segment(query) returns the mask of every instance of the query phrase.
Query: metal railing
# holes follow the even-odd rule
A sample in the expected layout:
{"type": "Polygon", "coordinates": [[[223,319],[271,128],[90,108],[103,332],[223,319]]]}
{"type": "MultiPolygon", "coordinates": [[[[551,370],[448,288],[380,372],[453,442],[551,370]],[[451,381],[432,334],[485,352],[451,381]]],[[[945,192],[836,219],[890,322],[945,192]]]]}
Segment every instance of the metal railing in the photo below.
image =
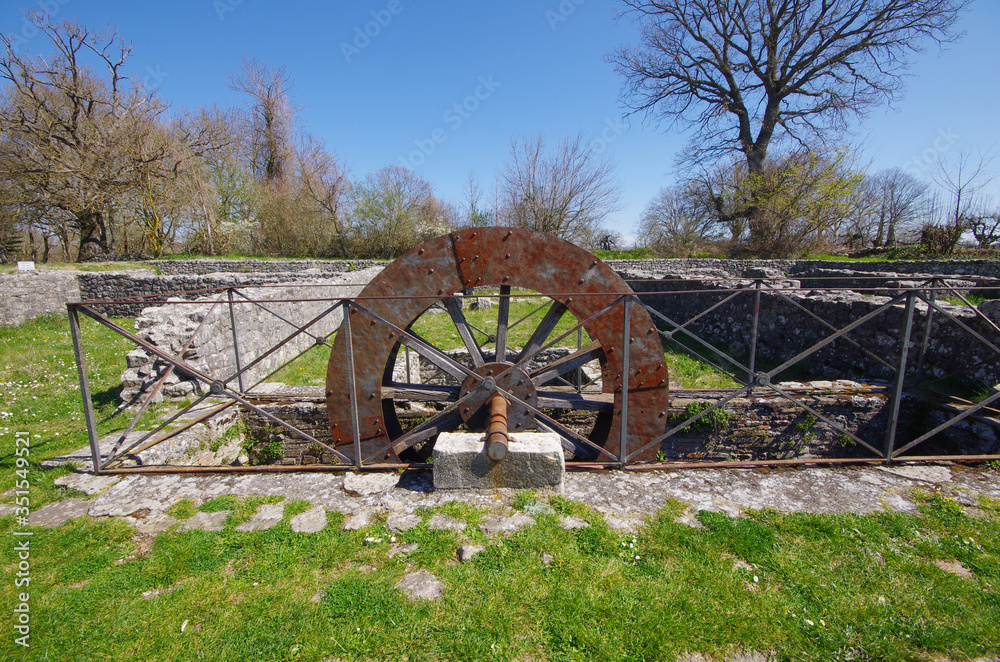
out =
{"type": "MultiPolygon", "coordinates": [[[[531,411],[540,427],[560,433],[566,447],[596,451],[598,460],[566,462],[569,467],[655,468],[688,466],[919,461],[942,458],[941,454],[919,455],[912,450],[967,419],[991,420],[1000,413],[991,406],[1000,398],[1000,387],[995,385],[1000,356],[1000,326],[980,311],[951,279],[932,278],[911,288],[831,288],[823,292],[880,295],[864,297],[864,312],[845,302],[839,310],[853,311],[848,320],[830,320],[808,302],[817,300],[817,288],[787,287],[787,282],[762,279],[715,283],[710,287],[689,282],[633,281],[634,286],[656,289],[620,295],[597,315],[576,324],[535,352],[554,347],[568,338],[575,341],[578,356],[594,359],[582,349],[583,331],[600,315],[622,315],[624,332],[617,349],[601,356],[622,377],[611,410],[617,412],[620,443],[614,453],[510,392],[498,389],[503,396],[531,411]],[[650,462],[649,453],[737,399],[752,399],[764,393],[776,396],[828,427],[833,433],[867,451],[863,456],[810,458],[650,462]],[[698,389],[697,397],[707,405],[690,414],[667,417],[661,433],[645,438],[629,437],[630,399],[643,386],[630,384],[630,352],[633,310],[640,305],[653,321],[664,343],[680,342],[685,352],[739,384],[731,389],[698,389]],[[884,374],[879,390],[885,397],[886,422],[879,438],[866,437],[804,398],[810,392],[783,386],[779,377],[809,360],[832,352],[859,358],[884,374]],[[906,398],[926,397],[929,390],[974,370],[989,377],[992,389],[976,402],[945,395],[939,404],[951,415],[929,429],[902,435],[901,415],[906,398]],[[809,322],[807,338],[777,351],[770,340],[764,352],[764,330],[781,324],[768,316],[794,315],[809,322]],[[893,342],[888,356],[854,334],[891,316],[895,317],[879,330],[893,342]],[[722,319],[736,335],[723,339],[711,327],[722,319]],[[951,338],[949,347],[936,332],[946,329],[951,338]],[[942,374],[944,362],[958,369],[942,374]],[[948,356],[963,356],[963,361],[946,361],[948,356]],[[942,304],[942,295],[956,304],[942,304]]],[[[420,462],[387,462],[362,455],[355,383],[353,336],[362,332],[350,311],[366,312],[364,298],[277,299],[259,300],[234,287],[213,291],[211,301],[145,300],[144,304],[210,305],[210,309],[177,353],[123,327],[100,312],[99,307],[123,302],[119,299],[69,303],[68,310],[93,464],[97,472],[238,471],[289,471],[411,467],[428,466],[420,462]],[[233,466],[122,466],[125,461],[231,408],[238,407],[331,454],[336,463],[319,465],[233,466]],[[269,411],[254,389],[319,345],[332,349],[331,339],[339,330],[348,346],[353,448],[326,442],[269,411]],[[81,315],[135,344],[166,369],[139,398],[131,420],[115,436],[111,448],[101,449],[80,328],[81,315]],[[220,310],[228,313],[234,367],[218,375],[193,365],[183,357],[205,328],[208,318],[220,310]],[[157,398],[172,372],[198,383],[199,396],[150,430],[139,433],[134,430],[157,398]],[[239,326],[237,311],[242,306],[253,306],[289,330],[277,343],[249,352],[239,326]],[[294,304],[307,301],[324,309],[303,323],[275,310],[275,303],[294,304]],[[277,353],[295,354],[258,378],[250,379],[253,370],[277,353]],[[333,332],[316,331],[319,323],[337,314],[343,320],[333,332]],[[170,427],[209,400],[211,408],[170,427]],[[288,350],[294,342],[307,343],[302,350],[288,350]]],[[[396,327],[409,365],[412,351],[438,366],[441,373],[469,374],[468,367],[406,330],[396,327]]],[[[604,407],[574,372],[569,380],[563,372],[553,376],[587,407],[604,407]]],[[[546,309],[545,303],[512,324],[505,324],[494,333],[468,324],[489,342],[506,348],[507,332],[546,309]]],[[[950,459],[980,460],[1000,458],[995,452],[963,454],[960,448],[950,459]]],[[[578,293],[545,293],[556,299],[589,295],[578,293]]],[[[477,297],[496,298],[506,295],[481,294],[477,297]]],[[[456,407],[460,402],[456,396],[447,403],[456,407]]]]}

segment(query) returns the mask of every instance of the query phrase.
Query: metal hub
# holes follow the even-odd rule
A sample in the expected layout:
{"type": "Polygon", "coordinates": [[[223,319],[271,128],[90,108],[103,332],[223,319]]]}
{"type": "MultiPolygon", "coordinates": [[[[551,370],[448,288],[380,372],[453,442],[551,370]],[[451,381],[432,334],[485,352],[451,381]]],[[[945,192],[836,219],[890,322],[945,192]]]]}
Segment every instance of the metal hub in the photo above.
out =
{"type": "MultiPolygon", "coordinates": [[[[528,374],[510,363],[493,362],[484,364],[473,370],[475,374],[483,379],[471,376],[466,378],[459,393],[459,412],[470,431],[476,432],[485,430],[489,417],[489,401],[498,389],[533,407],[537,406],[537,391],[528,374]]],[[[510,404],[507,410],[508,430],[512,433],[534,427],[534,415],[527,407],[509,398],[510,404]]]]}

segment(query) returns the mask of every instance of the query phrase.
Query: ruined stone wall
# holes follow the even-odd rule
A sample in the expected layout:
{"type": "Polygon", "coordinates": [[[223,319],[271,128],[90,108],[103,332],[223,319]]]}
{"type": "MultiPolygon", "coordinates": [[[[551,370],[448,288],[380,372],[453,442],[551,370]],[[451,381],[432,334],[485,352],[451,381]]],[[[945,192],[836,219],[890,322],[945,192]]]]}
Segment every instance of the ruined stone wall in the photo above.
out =
{"type": "Polygon", "coordinates": [[[617,271],[630,271],[639,270],[655,274],[674,273],[713,273],[739,278],[772,277],[782,275],[793,277],[817,270],[826,270],[840,272],[857,272],[861,274],[880,274],[889,273],[913,275],[955,275],[1000,278],[1000,260],[950,260],[871,262],[808,260],[738,260],[690,258],[684,259],[610,260],[606,263],[617,271]]]}
{"type": "MultiPolygon", "coordinates": [[[[873,452],[770,389],[756,389],[751,397],[737,398],[664,441],[658,457],[666,461],[807,459],[873,457],[873,452]]],[[[889,411],[885,390],[869,388],[862,384],[841,382],[786,383],[781,386],[804,403],[877,449],[884,447],[889,411]]],[[[254,411],[241,412],[256,446],[250,457],[262,463],[291,465],[336,464],[332,453],[275,426],[254,411]]],[[[986,417],[973,416],[954,425],[910,452],[923,455],[953,454],[962,455],[992,454],[1000,451],[1000,422],[986,417]]],[[[320,402],[297,402],[263,406],[264,410],[327,444],[332,443],[325,406],[320,402]]],[[[897,437],[896,449],[956,414],[943,406],[929,408],[904,397],[897,437]]],[[[671,404],[667,428],[678,425],[711,400],[675,397],[671,404]]]]}
{"type": "MultiPolygon", "coordinates": [[[[248,365],[295,331],[293,324],[302,326],[335,304],[334,299],[356,296],[377,270],[363,270],[321,280],[276,288],[247,287],[240,290],[250,299],[261,302],[258,306],[238,297],[234,299],[233,312],[240,352],[240,366],[248,365]],[[302,299],[292,303],[285,299],[302,299]]],[[[215,379],[225,380],[236,372],[237,366],[228,299],[218,304],[215,297],[200,297],[195,304],[173,303],[145,308],[134,323],[138,336],[171,355],[180,355],[189,366],[215,379]]],[[[150,388],[167,369],[167,365],[139,347],[127,354],[127,368],[122,375],[122,401],[133,405],[137,396],[150,388]]],[[[301,334],[245,373],[243,386],[247,388],[316,342],[310,335],[301,334]]],[[[186,375],[169,376],[162,394],[170,397],[184,396],[202,388],[186,375]]],[[[308,329],[315,336],[325,336],[337,329],[342,318],[340,311],[334,311],[308,329]]]]}
{"type": "MultiPolygon", "coordinates": [[[[230,287],[242,288],[268,286],[290,286],[275,288],[275,292],[294,290],[306,298],[321,296],[310,292],[309,283],[326,283],[329,279],[314,273],[263,273],[259,274],[217,273],[206,275],[190,275],[168,276],[156,275],[149,272],[108,272],[104,273],[79,273],[79,291],[81,300],[100,300],[115,299],[115,303],[97,304],[93,306],[96,311],[112,317],[132,317],[138,315],[151,304],[147,300],[172,296],[192,300],[209,297],[209,291],[214,290],[217,298],[219,290],[230,287]]],[[[352,284],[365,284],[378,272],[378,268],[356,271],[341,275],[329,273],[328,277],[345,278],[352,284]]],[[[291,298],[282,294],[280,298],[291,298]]]]}
{"type": "Polygon", "coordinates": [[[27,271],[0,275],[0,325],[15,326],[33,318],[52,313],[65,313],[67,302],[79,299],[80,294],[76,272],[46,271],[27,271]]]}
{"type": "Polygon", "coordinates": [[[313,271],[318,274],[333,274],[360,270],[378,266],[383,268],[389,262],[369,260],[238,260],[213,259],[199,259],[195,260],[158,260],[149,262],[164,275],[200,275],[216,273],[295,273],[307,271],[313,271]]]}
{"type": "MultiPolygon", "coordinates": [[[[794,280],[783,290],[762,290],[757,343],[757,369],[765,371],[793,357],[832,335],[832,328],[840,329],[887,304],[890,298],[847,291],[815,292],[796,289],[794,280]]],[[[889,379],[898,359],[906,306],[900,302],[807,358],[793,368],[814,378],[862,380],[889,379]]],[[[941,313],[934,313],[924,361],[925,374],[941,378],[957,370],[965,371],[963,378],[993,384],[1000,382],[1000,356],[941,313]]],[[[731,289],[748,283],[700,281],[646,280],[631,283],[643,303],[681,325],[730,296],[731,289]]],[[[749,359],[756,295],[746,291],[685,327],[705,340],[722,347],[746,365],[749,359]]],[[[942,303],[940,307],[1000,348],[1000,334],[968,307],[942,303]]],[[[928,306],[918,301],[909,348],[908,374],[917,374],[928,317],[928,306]]],[[[988,300],[978,305],[980,312],[996,321],[1000,318],[997,300],[988,300]]]]}
{"type": "MultiPolygon", "coordinates": [[[[1000,262],[993,260],[962,260],[867,262],[812,260],[736,260],[697,258],[671,259],[607,260],[607,264],[614,270],[631,270],[638,269],[656,272],[696,272],[717,271],[733,277],[761,277],[766,273],[778,273],[792,275],[817,269],[865,272],[891,272],[905,274],[972,275],[1000,278],[1000,262]]],[[[321,273],[336,273],[378,266],[385,266],[386,262],[366,260],[244,260],[199,259],[195,260],[156,260],[148,263],[165,275],[189,274],[196,275],[219,272],[234,273],[292,273],[318,268],[321,273]]]]}

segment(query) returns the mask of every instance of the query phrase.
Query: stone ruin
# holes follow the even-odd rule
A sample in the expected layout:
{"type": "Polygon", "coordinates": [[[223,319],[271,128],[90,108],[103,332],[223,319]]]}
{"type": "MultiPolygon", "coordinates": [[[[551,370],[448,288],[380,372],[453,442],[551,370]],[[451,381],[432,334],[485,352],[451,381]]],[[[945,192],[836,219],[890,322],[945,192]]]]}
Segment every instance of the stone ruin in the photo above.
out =
{"type": "MultiPolygon", "coordinates": [[[[735,289],[753,286],[757,278],[768,281],[761,295],[757,353],[759,362],[790,356],[832,333],[817,317],[839,328],[887,303],[899,288],[917,287],[933,277],[964,296],[986,297],[975,308],[995,324],[1000,324],[1000,280],[993,274],[944,274],[939,266],[922,274],[882,271],[823,268],[814,263],[656,260],[615,265],[646,305],[682,323],[721,301],[735,289]]],[[[733,399],[722,413],[671,437],[660,450],[663,459],[779,459],[863,455],[869,453],[807,412],[768,389],[755,389],[751,397],[733,399]]],[[[839,340],[810,357],[806,379],[791,377],[778,385],[859,436],[881,442],[887,420],[886,392],[891,371],[858,349],[858,345],[887,357],[897,350],[905,309],[898,304],[851,334],[857,346],[839,340]]],[[[227,306],[220,305],[208,320],[210,301],[195,305],[174,303],[144,310],[136,323],[144,339],[178,354],[196,326],[206,320],[204,339],[191,345],[182,355],[195,366],[215,374],[235,372],[227,306]]],[[[957,368],[967,368],[970,378],[992,386],[1000,380],[1000,361],[955,324],[939,314],[934,317],[924,353],[923,374],[939,379],[957,368]]],[[[707,340],[727,348],[735,357],[748,354],[755,295],[747,293],[686,327],[707,340]]],[[[970,417],[923,445],[923,450],[980,454],[1000,451],[1000,422],[995,415],[970,417]]],[[[292,389],[299,397],[286,403],[267,405],[269,411],[322,441],[330,438],[321,389],[311,396],[302,389],[292,389]]],[[[246,416],[247,426],[261,447],[281,441],[280,464],[330,463],[329,454],[270,425],[257,415],[246,416]]],[[[292,329],[259,309],[237,322],[243,356],[248,360],[292,329]],[[243,336],[243,328],[257,328],[243,336]]],[[[129,353],[127,370],[123,374],[123,400],[133,402],[165,369],[140,349],[129,353]]],[[[900,418],[915,430],[931,429],[956,412],[947,405],[927,409],[907,399],[900,418]]],[[[943,309],[1000,346],[1000,335],[968,307],[941,302],[943,309]]],[[[672,398],[671,421],[716,398],[710,392],[676,392],[672,398]]],[[[185,374],[168,377],[162,395],[183,398],[199,389],[185,374]]],[[[434,382],[436,369],[411,352],[409,382],[434,382]]],[[[910,351],[920,352],[929,306],[917,303],[910,351]]],[[[303,295],[297,282],[287,288],[261,290],[247,296],[291,299],[303,295]]],[[[296,320],[307,320],[318,311],[300,303],[285,311],[296,320]]],[[[599,368],[587,365],[576,379],[599,387],[599,368]]],[[[357,292],[375,270],[345,274],[357,292]]],[[[289,354],[263,365],[254,376],[265,374],[294,352],[290,346],[289,354]]],[[[332,315],[319,330],[329,334],[340,322],[332,315]]],[[[402,351],[395,367],[401,377],[407,374],[402,351]]],[[[268,391],[281,392],[279,386],[261,386],[268,391]]],[[[461,361],[464,349],[453,353],[461,361]]],[[[314,289],[308,298],[320,298],[314,289]]]]}

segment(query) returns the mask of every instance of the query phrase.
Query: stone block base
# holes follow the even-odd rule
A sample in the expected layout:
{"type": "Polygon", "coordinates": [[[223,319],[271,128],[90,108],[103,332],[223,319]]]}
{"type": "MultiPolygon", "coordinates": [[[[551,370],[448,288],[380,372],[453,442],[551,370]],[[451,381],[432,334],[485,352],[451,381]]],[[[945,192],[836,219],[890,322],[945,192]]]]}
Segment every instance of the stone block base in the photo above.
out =
{"type": "Polygon", "coordinates": [[[482,433],[443,433],[437,438],[433,453],[433,477],[435,489],[484,489],[499,488],[563,490],[565,467],[559,435],[551,433],[519,433],[511,440],[507,457],[500,462],[494,462],[487,457],[482,433]]]}

